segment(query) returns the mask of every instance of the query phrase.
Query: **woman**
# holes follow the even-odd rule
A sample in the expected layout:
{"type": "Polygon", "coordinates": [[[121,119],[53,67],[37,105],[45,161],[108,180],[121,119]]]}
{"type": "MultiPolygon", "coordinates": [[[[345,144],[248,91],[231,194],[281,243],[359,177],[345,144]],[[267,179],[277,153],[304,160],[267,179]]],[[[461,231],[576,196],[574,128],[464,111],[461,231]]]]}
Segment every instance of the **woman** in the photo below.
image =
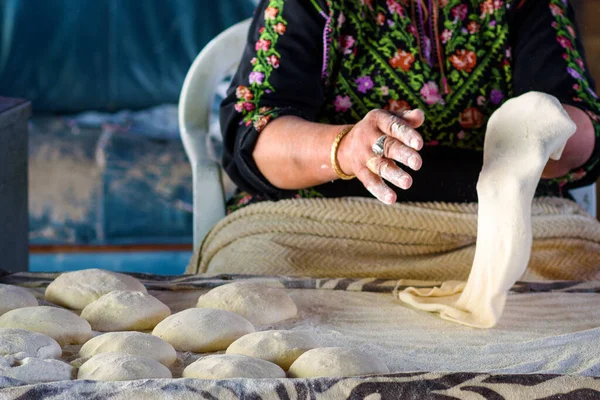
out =
{"type": "Polygon", "coordinates": [[[387,204],[402,201],[476,202],[475,184],[482,165],[482,151],[487,118],[507,99],[535,89],[557,97],[578,127],[559,161],[548,162],[536,195],[568,197],[567,190],[593,183],[598,176],[600,155],[598,144],[600,104],[587,68],[572,9],[564,0],[263,0],[257,9],[242,60],[220,112],[225,145],[224,168],[242,191],[229,205],[230,212],[252,202],[297,197],[373,196],[387,204]]]}

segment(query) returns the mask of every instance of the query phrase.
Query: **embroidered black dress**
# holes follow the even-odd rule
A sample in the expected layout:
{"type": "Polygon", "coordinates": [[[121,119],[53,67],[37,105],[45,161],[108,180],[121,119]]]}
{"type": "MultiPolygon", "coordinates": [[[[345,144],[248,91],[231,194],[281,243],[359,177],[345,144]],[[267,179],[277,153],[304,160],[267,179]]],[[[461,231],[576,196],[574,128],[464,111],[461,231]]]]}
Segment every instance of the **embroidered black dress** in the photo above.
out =
{"type": "MultiPolygon", "coordinates": [[[[286,115],[299,116],[307,120],[336,124],[356,123],[371,109],[384,108],[395,112],[418,107],[426,113],[426,121],[419,130],[426,144],[422,151],[423,167],[419,172],[410,171],[415,181],[407,192],[396,188],[399,201],[476,201],[475,185],[482,165],[482,150],[487,119],[506,99],[533,90],[552,94],[562,102],[583,109],[591,117],[598,139],[600,103],[594,91],[594,83],[588,72],[572,9],[564,0],[263,0],[257,8],[241,63],[221,108],[221,126],[224,138],[223,167],[241,191],[229,204],[230,211],[255,201],[299,197],[372,196],[358,180],[329,182],[316,187],[297,191],[279,190],[266,180],[254,163],[252,153],[259,133],[272,119],[286,115]]],[[[594,182],[599,175],[600,148],[597,139],[593,155],[585,165],[560,178],[540,182],[536,195],[568,196],[567,190],[594,182]]]]}

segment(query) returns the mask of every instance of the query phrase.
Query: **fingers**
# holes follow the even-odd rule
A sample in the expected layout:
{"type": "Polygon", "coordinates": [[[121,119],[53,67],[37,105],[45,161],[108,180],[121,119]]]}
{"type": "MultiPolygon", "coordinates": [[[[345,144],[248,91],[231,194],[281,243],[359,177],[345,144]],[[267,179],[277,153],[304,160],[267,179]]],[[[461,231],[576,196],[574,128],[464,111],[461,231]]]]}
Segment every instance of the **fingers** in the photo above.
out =
{"type": "Polygon", "coordinates": [[[370,169],[365,166],[357,171],[356,174],[357,178],[361,181],[367,190],[375,197],[380,201],[386,204],[390,205],[396,202],[396,194],[391,188],[386,185],[381,177],[374,173],[370,171],[370,169]]]}
{"type": "MultiPolygon", "coordinates": [[[[382,132],[389,135],[415,150],[420,150],[423,146],[423,140],[420,134],[403,119],[393,114],[383,110],[375,110],[368,114],[372,114],[372,118],[374,119],[377,126],[382,132]]],[[[412,112],[404,115],[416,114],[420,113],[416,112],[412,112]]]]}
{"type": "Polygon", "coordinates": [[[412,184],[412,177],[395,164],[395,162],[387,158],[381,157],[373,157],[367,161],[367,167],[371,172],[401,188],[406,190],[410,188],[412,184]]]}
{"type": "Polygon", "coordinates": [[[425,120],[425,116],[423,111],[419,109],[409,110],[404,112],[400,114],[393,114],[402,118],[407,124],[413,128],[419,128],[423,124],[425,120]]]}
{"type": "Polygon", "coordinates": [[[422,159],[419,153],[412,148],[391,137],[387,137],[384,143],[384,157],[395,160],[407,166],[416,171],[420,169],[422,165],[422,159]]]}

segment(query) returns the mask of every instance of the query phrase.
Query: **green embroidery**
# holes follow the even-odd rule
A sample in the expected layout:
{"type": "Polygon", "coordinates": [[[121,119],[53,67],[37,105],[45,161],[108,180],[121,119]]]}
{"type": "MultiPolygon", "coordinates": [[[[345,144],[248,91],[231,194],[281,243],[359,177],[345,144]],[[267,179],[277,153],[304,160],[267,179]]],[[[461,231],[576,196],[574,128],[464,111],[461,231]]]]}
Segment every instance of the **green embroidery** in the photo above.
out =
{"type": "MultiPolygon", "coordinates": [[[[590,105],[593,111],[586,111],[591,118],[595,131],[596,138],[600,138],[600,124],[598,120],[598,114],[600,111],[600,103],[596,94],[588,81],[585,77],[585,72],[583,60],[575,45],[576,31],[571,21],[566,16],[568,8],[566,4],[561,0],[551,0],[549,5],[551,13],[555,16],[555,21],[552,25],[556,32],[557,36],[557,41],[563,48],[565,52],[563,56],[567,66],[567,73],[573,78],[574,102],[590,105]]],[[[592,160],[583,167],[571,172],[565,176],[550,180],[550,184],[556,184],[560,187],[583,178],[588,172],[598,165],[599,160],[592,160]]]]}
{"type": "Polygon", "coordinates": [[[244,115],[243,121],[248,125],[252,124],[260,132],[271,119],[277,117],[277,111],[269,107],[260,107],[262,96],[266,93],[274,92],[275,88],[271,84],[269,79],[274,69],[278,69],[281,56],[275,48],[280,35],[284,35],[288,25],[282,16],[285,0],[271,0],[264,12],[264,25],[261,29],[259,39],[255,45],[256,55],[251,61],[253,68],[249,75],[249,87],[239,86],[236,91],[238,101],[235,106],[236,110],[244,115]]]}

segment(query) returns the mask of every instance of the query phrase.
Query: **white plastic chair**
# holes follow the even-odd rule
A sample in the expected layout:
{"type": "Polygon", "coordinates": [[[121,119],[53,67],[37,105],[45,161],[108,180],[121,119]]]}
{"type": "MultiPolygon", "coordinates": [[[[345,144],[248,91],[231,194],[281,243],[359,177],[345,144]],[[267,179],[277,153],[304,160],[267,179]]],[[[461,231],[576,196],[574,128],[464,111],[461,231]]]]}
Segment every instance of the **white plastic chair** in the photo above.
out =
{"type": "Polygon", "coordinates": [[[221,176],[222,172],[219,163],[211,158],[208,150],[209,118],[212,103],[217,86],[225,77],[237,69],[246,41],[247,35],[251,20],[249,19],[237,24],[224,31],[209,43],[205,47],[195,60],[187,74],[180,97],[179,106],[179,121],[180,131],[185,150],[192,166],[193,182],[193,202],[194,248],[200,245],[202,240],[215,223],[225,216],[225,199],[221,176]]]}
{"type": "MultiPolygon", "coordinates": [[[[197,57],[186,76],[179,102],[179,123],[182,140],[193,170],[193,188],[194,248],[199,245],[212,226],[225,216],[225,204],[224,191],[221,176],[222,172],[219,163],[211,158],[208,151],[209,117],[213,99],[217,87],[222,79],[236,70],[245,46],[247,34],[251,20],[247,19],[233,26],[219,35],[208,44],[197,57]]],[[[596,217],[596,192],[595,185],[571,191],[578,204],[592,215],[596,217]]]]}

